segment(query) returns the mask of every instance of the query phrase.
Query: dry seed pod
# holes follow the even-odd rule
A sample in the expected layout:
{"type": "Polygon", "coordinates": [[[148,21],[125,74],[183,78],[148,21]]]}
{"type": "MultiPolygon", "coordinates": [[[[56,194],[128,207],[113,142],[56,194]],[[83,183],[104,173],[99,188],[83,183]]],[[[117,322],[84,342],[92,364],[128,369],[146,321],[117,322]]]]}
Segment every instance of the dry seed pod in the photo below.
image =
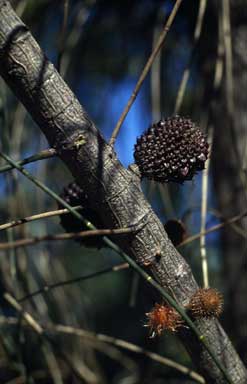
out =
{"type": "Polygon", "coordinates": [[[223,298],[221,294],[217,290],[213,288],[200,288],[192,297],[187,307],[190,310],[193,317],[218,317],[222,313],[223,307],[223,298]]]}
{"type": "Polygon", "coordinates": [[[190,119],[178,116],[163,119],[153,125],[142,135],[138,139],[135,145],[134,158],[142,177],[146,177],[159,182],[167,182],[171,181],[175,182],[182,183],[186,180],[191,180],[197,171],[203,170],[208,156],[208,144],[205,136],[195,124],[190,119]]]}
{"type": "MultiPolygon", "coordinates": [[[[99,228],[103,228],[101,221],[98,216],[97,213],[88,207],[88,199],[87,195],[83,190],[76,182],[72,182],[66,187],[60,195],[67,203],[73,206],[81,205],[82,207],[80,212],[83,216],[89,220],[99,228]]],[[[66,232],[79,232],[88,229],[84,223],[75,217],[70,213],[60,215],[60,223],[66,232]]],[[[95,237],[88,238],[78,238],[75,240],[86,246],[100,248],[104,246],[104,244],[101,237],[95,237]]],[[[60,204],[58,203],[59,209],[65,208],[60,204]]]]}
{"type": "Polygon", "coordinates": [[[145,326],[150,328],[150,338],[161,335],[164,330],[175,332],[178,328],[182,326],[183,322],[178,312],[173,308],[169,306],[156,303],[154,307],[152,308],[151,312],[147,313],[146,314],[148,320],[145,326]]]}

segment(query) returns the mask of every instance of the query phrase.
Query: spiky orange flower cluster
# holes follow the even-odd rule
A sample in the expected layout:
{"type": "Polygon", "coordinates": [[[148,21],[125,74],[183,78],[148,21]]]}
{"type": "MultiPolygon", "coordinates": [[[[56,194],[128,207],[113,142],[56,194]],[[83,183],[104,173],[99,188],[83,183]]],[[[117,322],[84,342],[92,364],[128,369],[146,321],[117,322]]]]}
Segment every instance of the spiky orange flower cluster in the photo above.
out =
{"type": "Polygon", "coordinates": [[[192,297],[187,308],[189,309],[194,317],[218,317],[222,313],[223,307],[223,298],[221,294],[217,290],[213,288],[200,288],[192,297]]]}
{"type": "Polygon", "coordinates": [[[167,305],[157,304],[157,302],[151,311],[152,312],[146,313],[146,315],[148,319],[147,325],[146,323],[145,326],[150,328],[150,337],[152,338],[156,336],[162,334],[163,330],[167,330],[173,332],[175,332],[182,324],[182,320],[180,316],[176,311],[176,310],[171,307],[167,305]]]}

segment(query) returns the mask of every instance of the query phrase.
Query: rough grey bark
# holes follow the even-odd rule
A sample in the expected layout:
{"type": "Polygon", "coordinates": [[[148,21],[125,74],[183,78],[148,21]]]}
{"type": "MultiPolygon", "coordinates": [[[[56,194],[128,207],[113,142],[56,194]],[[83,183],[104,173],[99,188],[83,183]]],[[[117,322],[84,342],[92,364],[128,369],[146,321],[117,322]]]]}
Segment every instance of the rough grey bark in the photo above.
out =
{"type": "MultiPolygon", "coordinates": [[[[234,107],[232,120],[227,112],[228,95],[224,81],[216,102],[215,150],[212,163],[214,167],[214,180],[217,192],[219,209],[224,217],[231,217],[247,208],[247,193],[246,188],[247,172],[247,135],[246,131],[247,125],[247,54],[246,46],[247,42],[247,12],[246,1],[240,0],[231,0],[231,30],[233,62],[234,107]],[[242,181],[240,174],[242,169],[242,181]],[[236,156],[236,149],[239,155],[236,156]]],[[[224,266],[223,272],[226,283],[226,322],[236,342],[241,357],[247,362],[247,351],[246,347],[247,337],[247,308],[245,304],[247,295],[247,281],[246,277],[247,263],[247,241],[230,227],[226,227],[222,232],[221,241],[224,266]]],[[[239,223],[246,234],[246,219],[239,223]]]]}
{"type": "MultiPolygon", "coordinates": [[[[71,91],[45,56],[27,28],[16,15],[8,2],[0,0],[0,73],[7,83],[22,102],[44,133],[51,146],[55,148],[79,184],[86,187],[92,205],[97,208],[106,227],[120,227],[135,224],[143,224],[140,230],[134,235],[126,237],[121,243],[122,248],[141,265],[148,265],[149,270],[160,284],[167,289],[180,304],[185,305],[198,287],[195,281],[190,268],[183,258],[172,245],[167,236],[161,223],[142,194],[139,183],[133,173],[127,170],[121,165],[112,149],[108,146],[71,91]],[[157,253],[161,253],[161,257],[157,257],[157,253]]],[[[196,323],[201,332],[207,339],[211,347],[227,370],[234,384],[243,384],[247,382],[247,372],[227,336],[217,320],[206,320],[202,319],[196,323]]],[[[209,383],[226,383],[221,373],[212,361],[208,354],[188,329],[180,334],[184,344],[189,351],[194,362],[209,383]]]]}

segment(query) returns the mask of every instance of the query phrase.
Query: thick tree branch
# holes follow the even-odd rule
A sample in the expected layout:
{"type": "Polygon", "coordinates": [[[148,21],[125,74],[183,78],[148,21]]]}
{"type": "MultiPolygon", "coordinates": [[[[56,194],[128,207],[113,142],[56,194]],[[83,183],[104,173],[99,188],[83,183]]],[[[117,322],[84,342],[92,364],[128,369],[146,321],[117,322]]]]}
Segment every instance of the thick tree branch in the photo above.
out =
{"type": "MultiPolygon", "coordinates": [[[[139,224],[142,229],[135,235],[126,235],[123,240],[119,239],[121,247],[142,265],[150,269],[157,281],[171,293],[178,303],[185,305],[198,287],[189,266],[173,246],[167,236],[161,223],[142,194],[139,182],[134,174],[122,167],[111,147],[104,140],[71,91],[45,56],[27,28],[16,15],[7,1],[0,0],[0,72],[2,76],[25,106],[46,136],[48,141],[68,167],[79,184],[86,188],[92,204],[98,211],[106,228],[116,228],[130,226],[139,224]]],[[[247,382],[247,373],[235,350],[217,320],[206,320],[202,319],[196,323],[201,332],[207,339],[213,350],[227,370],[234,384],[243,384],[247,382]]],[[[225,383],[221,373],[202,346],[188,329],[180,334],[185,346],[189,350],[193,360],[204,376],[208,383],[225,383]]]]}

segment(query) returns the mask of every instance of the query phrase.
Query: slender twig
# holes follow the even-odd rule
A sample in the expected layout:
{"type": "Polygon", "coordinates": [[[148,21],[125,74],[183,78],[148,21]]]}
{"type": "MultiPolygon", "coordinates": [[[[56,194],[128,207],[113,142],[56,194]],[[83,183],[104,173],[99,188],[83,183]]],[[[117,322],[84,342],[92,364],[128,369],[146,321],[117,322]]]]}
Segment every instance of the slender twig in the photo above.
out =
{"type": "MultiPolygon", "coordinates": [[[[20,225],[37,220],[38,220],[55,216],[62,215],[63,215],[69,212],[70,211],[66,208],[64,209],[54,210],[45,212],[38,214],[15,220],[12,221],[8,223],[2,224],[0,226],[0,231],[20,225]]],[[[75,206],[74,209],[79,210],[83,208],[80,206],[75,206]]]]}
{"type": "Polygon", "coordinates": [[[126,227],[128,228],[108,229],[86,230],[78,232],[66,233],[62,233],[54,235],[46,235],[38,237],[29,238],[25,238],[14,241],[8,242],[4,242],[0,243],[0,250],[12,249],[21,247],[26,246],[34,245],[40,242],[47,241],[54,241],[74,239],[80,239],[97,236],[115,235],[128,234],[135,231],[135,227],[126,227]]]}
{"type": "Polygon", "coordinates": [[[234,109],[233,88],[234,88],[233,83],[233,70],[232,47],[231,34],[230,11],[230,5],[229,0],[222,0],[223,23],[224,42],[225,46],[225,57],[226,75],[226,79],[227,101],[227,109],[230,116],[233,117],[234,109]]]}
{"type": "Polygon", "coordinates": [[[76,12],[75,20],[69,31],[67,31],[66,40],[66,49],[63,54],[62,63],[62,67],[63,77],[65,77],[69,67],[71,60],[76,54],[75,50],[78,45],[78,42],[81,37],[81,33],[83,26],[86,22],[89,17],[90,19],[91,11],[91,7],[93,8],[94,3],[96,3],[96,0],[93,0],[88,3],[80,3],[77,8],[78,12],[76,12]]]}
{"type": "Polygon", "coordinates": [[[200,2],[198,12],[195,29],[194,34],[194,38],[193,49],[188,63],[184,71],[179,87],[177,94],[174,111],[175,113],[179,113],[183,100],[186,88],[189,78],[191,70],[191,67],[197,50],[202,28],[205,12],[207,4],[207,0],[200,0],[200,2]]]}
{"type": "MultiPolygon", "coordinates": [[[[242,229],[241,223],[238,225],[234,223],[232,223],[231,226],[232,229],[238,234],[245,238],[247,238],[247,233],[245,229],[243,227],[242,229]]],[[[222,214],[216,210],[214,209],[211,210],[213,214],[214,214],[216,218],[218,218],[222,220],[223,219],[224,221],[224,218],[222,214]]]]}
{"type": "MultiPolygon", "coordinates": [[[[142,276],[148,280],[150,284],[157,287],[157,289],[161,290],[163,288],[158,287],[158,284],[154,281],[152,280],[151,276],[148,276],[139,266],[139,272],[142,276]]],[[[154,262],[152,269],[156,276],[158,275],[160,279],[162,279],[165,287],[166,285],[166,290],[170,285],[169,286],[170,279],[167,284],[167,280],[165,275],[164,279],[163,280],[161,276],[161,275],[155,273],[158,269],[157,270],[156,266],[154,262]]],[[[23,100],[24,98],[26,104],[30,107],[33,105],[31,100],[32,96],[32,95],[27,96],[27,89],[24,89],[23,88],[26,93],[26,97],[24,94],[23,100]]],[[[122,256],[126,258],[131,265],[138,270],[138,265],[133,261],[135,260],[130,259],[128,255],[122,253],[122,256]]],[[[164,244],[164,248],[167,247],[168,251],[172,252],[173,251],[171,246],[164,240],[164,243],[162,241],[162,246],[164,244]]],[[[11,72],[12,71],[8,70],[7,60],[3,61],[6,65],[6,69],[5,73],[7,74],[7,79],[9,79],[10,73],[11,72]]],[[[44,128],[44,126],[42,126],[42,121],[43,115],[41,118],[41,114],[38,114],[38,111],[36,115],[36,120],[40,121],[40,125],[44,128]]],[[[186,271],[186,276],[189,275],[189,279],[191,277],[191,281],[194,279],[190,275],[190,271],[187,266],[185,273],[186,271]]],[[[11,83],[14,84],[15,82],[15,72],[14,75],[11,73],[11,77],[13,75],[10,79],[11,83]]],[[[46,118],[48,126],[47,125],[45,130],[47,134],[48,131],[49,133],[49,122],[46,118]]],[[[5,22],[7,19],[7,15],[4,9],[3,15],[5,22]]],[[[217,359],[213,354],[213,358],[216,359],[216,364],[220,367],[218,368],[222,369],[221,365],[217,364],[217,359]]],[[[206,326],[207,321],[202,321],[201,326],[206,326]]],[[[21,83],[19,83],[20,88],[18,91],[19,94],[21,94],[22,86],[21,88],[21,83]]],[[[200,333],[198,335],[199,339],[203,342],[204,338],[200,336],[199,337],[200,333]]],[[[66,133],[64,130],[61,134],[65,136],[61,136],[65,138],[66,133]]],[[[166,298],[166,293],[163,289],[163,291],[162,295],[166,298]]],[[[160,240],[165,239],[165,236],[161,236],[160,240]]],[[[135,255],[135,251],[134,247],[133,250],[132,254],[135,255]]],[[[176,278],[183,275],[176,274],[176,278]]],[[[151,251],[148,247],[148,253],[150,254],[151,251]]],[[[194,286],[192,287],[196,288],[195,282],[193,281],[194,286]]],[[[3,53],[6,53],[6,50],[2,49],[3,53]]],[[[73,164],[70,164],[70,168],[73,168],[73,164]]],[[[77,174],[77,178],[79,178],[79,171],[77,174]]],[[[193,331],[193,324],[192,322],[191,328],[193,331]]],[[[4,5],[8,5],[7,2],[4,2],[4,5]]],[[[3,44],[4,48],[6,48],[6,44],[3,44]]],[[[37,61],[39,64],[39,60],[37,55],[37,61]]],[[[4,1],[0,0],[1,5],[4,1]]],[[[13,16],[14,20],[15,21],[16,21],[15,16],[13,16]]],[[[5,31],[6,32],[4,28],[3,29],[3,35],[5,31]]],[[[227,375],[224,370],[224,375],[227,376],[227,375]]],[[[144,253],[145,248],[143,246],[143,251],[144,253]]],[[[182,301],[182,296],[177,295],[181,298],[182,301]]],[[[234,349],[233,351],[233,359],[234,357],[234,349]]],[[[156,242],[156,244],[159,239],[158,237],[156,242]]],[[[219,356],[223,361],[222,356],[219,356]]],[[[213,361],[210,361],[210,367],[212,362],[213,361]]],[[[20,24],[14,24],[14,26],[18,25],[20,24]]],[[[59,144],[59,139],[57,144],[58,146],[59,144]]],[[[218,355],[218,348],[216,352],[218,355]]],[[[17,77],[18,79],[18,72],[17,74],[16,79],[17,77]]],[[[3,43],[5,43],[5,40],[3,40],[3,43]]],[[[149,223],[152,223],[151,219],[149,223]]],[[[166,299],[168,301],[168,295],[166,299]]],[[[217,325],[217,322],[215,322],[215,325],[217,325]]],[[[210,335],[212,336],[212,334],[210,331],[210,335]]],[[[228,347],[227,343],[225,347],[228,347]]],[[[169,301],[170,302],[172,303],[171,299],[169,301]]],[[[49,117],[51,115],[48,115],[48,119],[49,117]]],[[[84,174],[82,172],[80,175],[84,174]]],[[[129,248],[132,250],[131,246],[129,248]]],[[[52,117],[55,114],[53,113],[52,117]]],[[[224,337],[224,334],[221,335],[224,337]]],[[[91,141],[89,144],[91,145],[91,141]]],[[[75,175],[76,171],[74,171],[75,175]]],[[[175,251],[174,254],[176,256],[175,251]]],[[[181,258],[181,262],[182,264],[182,260],[181,258]]],[[[227,381],[229,381],[228,379],[227,377],[227,381]]],[[[60,135],[59,138],[61,139],[60,135]]],[[[19,58],[19,56],[16,57],[19,58]]],[[[158,264],[158,263],[159,262],[155,263],[158,264]]],[[[216,332],[213,333],[216,334],[216,332]]],[[[235,367],[236,366],[232,367],[235,368],[235,367]]],[[[8,43],[8,38],[7,41],[8,43]]],[[[76,213],[75,211],[74,214],[76,213]]],[[[227,337],[226,340],[227,342],[227,337]]],[[[37,111],[37,107],[36,110],[37,111]]]]}
{"type": "MultiPolygon", "coordinates": [[[[221,371],[228,383],[232,384],[231,380],[229,377],[227,372],[211,349],[211,348],[207,343],[204,336],[200,332],[186,313],[182,307],[178,306],[174,299],[170,295],[149,275],[140,267],[127,255],[126,256],[127,261],[131,264],[147,282],[156,288],[162,295],[169,304],[176,309],[189,326],[192,331],[198,338],[210,355],[217,366],[221,371]]],[[[43,328],[39,326],[39,325],[25,310],[24,312],[20,305],[9,293],[5,293],[4,297],[17,311],[21,313],[24,318],[33,329],[41,335],[44,333],[43,328]]]]}
{"type": "MultiPolygon", "coordinates": [[[[17,164],[21,166],[22,165],[23,165],[37,161],[53,157],[57,156],[56,155],[56,150],[52,148],[48,148],[50,149],[43,150],[38,153],[19,161],[17,161],[17,164]]],[[[0,167],[0,173],[8,171],[15,168],[15,166],[13,165],[7,164],[7,165],[0,167]]]]}
{"type": "MultiPolygon", "coordinates": [[[[60,324],[55,324],[45,323],[45,329],[52,333],[65,334],[73,336],[81,337],[86,339],[91,340],[97,343],[107,344],[111,344],[119,348],[122,348],[130,351],[134,353],[141,354],[156,362],[174,369],[190,377],[197,382],[204,384],[205,382],[204,378],[200,374],[181,364],[176,362],[173,360],[160,355],[143,348],[133,343],[125,341],[125,340],[109,336],[105,334],[100,333],[96,333],[85,330],[81,328],[77,328],[60,324]]],[[[0,316],[0,324],[6,324],[10,326],[16,326],[19,320],[15,317],[10,317],[0,316]]]]}
{"type": "Polygon", "coordinates": [[[205,235],[211,233],[220,229],[226,226],[226,225],[230,225],[238,221],[247,216],[247,211],[244,212],[229,219],[226,219],[223,223],[217,224],[204,231],[191,236],[187,238],[177,246],[180,247],[190,243],[198,239],[203,235],[205,235]]]}
{"type": "Polygon", "coordinates": [[[68,20],[68,14],[69,4],[69,0],[64,0],[63,9],[63,21],[60,33],[61,38],[60,39],[59,49],[58,54],[57,67],[59,74],[61,71],[61,66],[62,58],[64,53],[65,47],[65,39],[67,26],[68,20]]]}
{"type": "MultiPolygon", "coordinates": [[[[97,230],[97,228],[89,221],[76,211],[76,209],[70,205],[63,199],[39,180],[31,174],[25,169],[7,155],[1,152],[0,151],[0,155],[8,162],[22,173],[26,177],[38,187],[58,202],[63,206],[68,209],[71,214],[82,222],[83,222],[86,227],[91,230],[97,230]]],[[[118,245],[113,242],[104,235],[102,239],[105,244],[123,257],[127,257],[127,256],[118,245]]],[[[132,225],[133,229],[138,230],[138,225],[132,225]]],[[[129,259],[134,262],[130,257],[129,259]]]]}
{"type": "Polygon", "coordinates": [[[82,215],[77,212],[75,208],[70,205],[63,199],[57,194],[49,188],[43,183],[34,176],[15,161],[12,159],[7,155],[2,152],[0,152],[0,156],[1,156],[10,164],[15,168],[19,170],[22,174],[32,182],[38,187],[59,203],[64,207],[67,208],[72,215],[81,221],[85,224],[87,228],[94,229],[96,229],[96,227],[82,216],[82,215]]]}
{"type": "MultiPolygon", "coordinates": [[[[80,380],[84,379],[83,382],[85,381],[89,383],[96,382],[95,380],[91,380],[86,376],[89,374],[93,374],[86,367],[82,370],[80,366],[80,370],[76,368],[74,363],[72,359],[67,356],[64,351],[60,349],[60,348],[50,336],[50,331],[42,325],[42,328],[40,325],[29,312],[25,311],[15,298],[8,293],[5,293],[4,296],[5,300],[23,317],[32,330],[40,336],[42,341],[48,342],[55,348],[57,352],[67,364],[73,372],[80,380]]],[[[131,371],[135,369],[135,365],[132,360],[124,355],[119,351],[112,348],[102,348],[97,345],[93,345],[93,347],[98,349],[102,352],[108,355],[112,358],[117,360],[128,369],[131,371]]]]}
{"type": "Polygon", "coordinates": [[[39,289],[24,296],[17,300],[18,302],[22,302],[34,297],[45,292],[46,293],[47,293],[52,290],[59,287],[62,287],[80,282],[89,279],[103,275],[111,272],[115,272],[127,269],[129,268],[129,264],[127,263],[122,263],[111,267],[105,268],[101,270],[82,276],[77,277],[72,279],[61,281],[56,283],[48,284],[39,289]]]}
{"type": "Polygon", "coordinates": [[[121,127],[131,107],[135,100],[144,81],[153,63],[163,44],[167,34],[171,26],[181,4],[183,0],[177,0],[170,15],[160,35],[156,45],[147,62],[140,76],[131,96],[128,101],[128,102],[115,127],[112,134],[109,144],[112,146],[114,146],[115,141],[121,127]]]}
{"type": "MultiPolygon", "coordinates": [[[[49,380],[50,378],[50,377],[46,371],[42,370],[39,370],[32,372],[32,375],[33,379],[37,380],[37,382],[45,380],[49,380]]],[[[4,383],[5,384],[27,384],[26,376],[19,376],[4,383]]]]}
{"type": "Polygon", "coordinates": [[[246,191],[247,184],[247,180],[246,175],[242,168],[242,160],[239,152],[236,135],[235,126],[235,115],[234,108],[235,110],[234,99],[234,90],[233,67],[233,60],[232,41],[231,30],[230,7],[230,0],[222,0],[222,6],[223,32],[225,52],[225,61],[226,83],[226,94],[227,110],[228,114],[230,131],[232,139],[232,145],[236,159],[239,164],[238,171],[239,169],[239,176],[244,188],[244,191],[246,191]]]}
{"type": "Polygon", "coordinates": [[[41,346],[41,349],[43,353],[44,357],[52,379],[54,383],[55,384],[64,384],[64,383],[60,366],[59,366],[57,357],[54,352],[50,344],[44,340],[41,346]]]}
{"type": "MultiPolygon", "coordinates": [[[[201,226],[200,231],[201,233],[205,232],[206,226],[207,211],[208,189],[208,179],[210,163],[210,153],[207,161],[206,166],[203,172],[202,173],[202,188],[201,211],[201,226]]],[[[208,264],[206,246],[206,239],[205,235],[202,234],[200,238],[200,249],[201,261],[203,281],[203,286],[204,288],[208,288],[209,284],[208,269],[208,264]]],[[[211,130],[210,129],[208,136],[208,140],[210,144],[210,148],[212,148],[212,141],[213,135],[211,130]]]]}
{"type": "Polygon", "coordinates": [[[225,48],[224,46],[223,31],[223,27],[222,25],[223,21],[222,12],[218,12],[218,37],[217,52],[217,56],[215,65],[214,78],[214,87],[215,93],[219,88],[221,84],[223,78],[224,62],[224,52],[225,48]]]}
{"type": "MultiPolygon", "coordinates": [[[[64,233],[55,235],[47,235],[39,237],[20,239],[12,242],[0,243],[0,250],[20,247],[24,246],[33,245],[39,242],[44,241],[53,241],[83,238],[94,236],[113,235],[130,233],[134,231],[134,228],[128,228],[110,229],[94,230],[68,233],[64,233]]],[[[247,211],[243,213],[226,220],[222,223],[213,226],[194,235],[188,237],[182,242],[177,246],[180,247],[201,238],[201,237],[218,230],[228,225],[230,225],[240,220],[247,215],[247,211]]],[[[7,228],[27,222],[44,218],[69,213],[68,209],[61,209],[61,210],[46,212],[41,214],[35,215],[28,217],[9,223],[4,224],[0,226],[0,231],[7,228]]],[[[81,205],[76,207],[72,207],[75,209],[81,209],[81,205]]]]}
{"type": "Polygon", "coordinates": [[[135,268],[138,273],[151,285],[159,291],[169,305],[176,309],[183,319],[187,324],[192,332],[195,334],[198,339],[203,345],[215,363],[222,373],[225,379],[228,383],[233,384],[226,369],[221,363],[218,358],[212,350],[210,344],[209,346],[204,335],[202,335],[198,329],[182,307],[178,305],[174,299],[149,275],[140,267],[127,255],[125,255],[126,260],[128,261],[133,268],[135,268]]]}
{"type": "MultiPolygon", "coordinates": [[[[152,116],[152,121],[155,121],[161,118],[161,53],[160,50],[156,57],[156,61],[155,59],[151,68],[151,82],[150,86],[151,90],[151,94],[152,116]]],[[[153,35],[152,48],[154,51],[156,43],[161,32],[161,24],[158,19],[157,22],[155,26],[154,25],[153,35]]]]}
{"type": "Polygon", "coordinates": [[[21,306],[16,300],[13,296],[6,292],[3,295],[3,296],[8,303],[14,308],[15,308],[17,312],[21,313],[21,315],[25,320],[30,327],[39,335],[40,335],[43,333],[43,329],[39,324],[27,311],[23,310],[21,306]]]}
{"type": "Polygon", "coordinates": [[[57,352],[72,371],[75,376],[81,380],[85,380],[86,379],[86,382],[89,382],[85,377],[88,372],[83,372],[80,368],[80,371],[76,368],[74,363],[73,360],[68,357],[54,342],[47,334],[44,327],[40,325],[38,321],[34,319],[34,317],[28,312],[23,309],[21,305],[17,302],[15,298],[7,292],[5,292],[3,296],[6,301],[16,310],[27,323],[36,334],[43,340],[45,340],[52,344],[56,349],[57,352]]]}
{"type": "MultiPolygon", "coordinates": [[[[121,255],[130,265],[133,268],[151,285],[158,291],[171,306],[175,308],[182,317],[192,331],[203,345],[208,352],[211,357],[224,376],[228,383],[232,383],[230,378],[225,368],[221,363],[211,348],[207,343],[204,336],[200,332],[193,322],[186,313],[184,309],[178,305],[174,299],[148,274],[129,256],[124,252],[123,252],[119,246],[106,237],[104,235],[103,239],[106,244],[111,248],[121,255]]],[[[59,202],[65,207],[68,208],[71,213],[80,220],[85,223],[86,227],[93,229],[97,229],[93,224],[88,221],[61,198],[33,176],[22,167],[20,166],[7,155],[0,152],[0,155],[7,161],[20,171],[24,175],[53,198],[59,202]]]]}
{"type": "Polygon", "coordinates": [[[107,343],[113,344],[113,345],[133,352],[139,354],[146,356],[152,360],[160,363],[169,367],[173,368],[190,377],[200,383],[205,383],[203,377],[194,371],[168,358],[166,358],[156,353],[151,352],[135,344],[128,342],[124,340],[113,337],[103,334],[90,332],[85,330],[63,325],[55,324],[57,325],[51,325],[50,329],[56,332],[66,334],[78,336],[98,342],[107,343]]]}

